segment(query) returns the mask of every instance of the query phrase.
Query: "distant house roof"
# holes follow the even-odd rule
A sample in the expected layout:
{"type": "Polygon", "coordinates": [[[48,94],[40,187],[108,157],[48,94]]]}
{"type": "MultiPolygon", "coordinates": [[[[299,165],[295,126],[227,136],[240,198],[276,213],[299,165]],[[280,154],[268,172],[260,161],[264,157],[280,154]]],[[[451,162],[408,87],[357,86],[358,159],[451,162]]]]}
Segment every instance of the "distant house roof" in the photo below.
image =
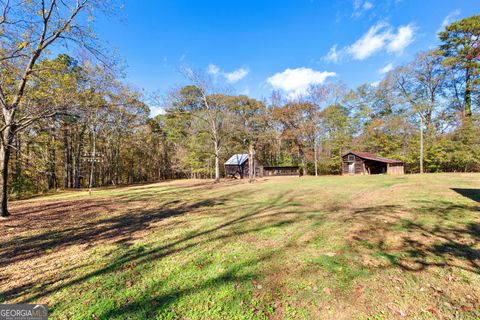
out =
{"type": "Polygon", "coordinates": [[[366,152],[351,151],[344,154],[343,157],[349,154],[353,154],[363,159],[381,162],[384,163],[391,163],[389,164],[398,163],[403,163],[402,161],[390,159],[382,157],[380,157],[374,154],[366,152]]]}
{"type": "Polygon", "coordinates": [[[240,166],[241,165],[246,161],[248,160],[249,155],[247,154],[236,154],[231,157],[225,162],[225,165],[236,165],[240,166]]]}

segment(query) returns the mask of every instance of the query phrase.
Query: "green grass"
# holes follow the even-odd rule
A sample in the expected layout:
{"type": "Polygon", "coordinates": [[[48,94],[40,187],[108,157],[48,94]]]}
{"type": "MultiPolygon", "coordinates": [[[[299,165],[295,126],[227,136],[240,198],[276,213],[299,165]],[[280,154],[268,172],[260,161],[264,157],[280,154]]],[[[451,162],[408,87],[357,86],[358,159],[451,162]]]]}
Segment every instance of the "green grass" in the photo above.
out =
{"type": "Polygon", "coordinates": [[[253,184],[237,181],[228,181],[218,184],[202,181],[177,181],[146,185],[95,190],[90,197],[86,191],[66,192],[12,203],[12,219],[0,221],[3,233],[0,237],[0,302],[48,303],[52,319],[392,319],[397,318],[436,319],[435,312],[449,319],[478,319],[480,315],[480,206],[479,202],[480,174],[428,174],[430,175],[279,178],[262,179],[253,184]]]}

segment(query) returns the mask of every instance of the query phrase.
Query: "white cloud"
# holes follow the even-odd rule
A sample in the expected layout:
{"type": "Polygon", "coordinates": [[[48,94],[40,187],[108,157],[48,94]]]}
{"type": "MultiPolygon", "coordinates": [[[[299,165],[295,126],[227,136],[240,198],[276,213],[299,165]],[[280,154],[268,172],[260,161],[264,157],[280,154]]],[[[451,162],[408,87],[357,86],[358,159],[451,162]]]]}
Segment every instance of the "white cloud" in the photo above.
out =
{"type": "Polygon", "coordinates": [[[337,76],[335,72],[322,71],[318,71],[308,68],[302,67],[300,68],[292,69],[288,68],[282,72],[274,74],[266,80],[273,88],[282,90],[288,94],[291,99],[301,94],[305,94],[311,85],[321,84],[329,77],[337,76]]]}
{"type": "Polygon", "coordinates": [[[248,75],[249,71],[247,68],[243,68],[243,67],[229,73],[224,73],[224,75],[226,79],[229,83],[234,83],[242,79],[246,76],[248,75]]]}
{"type": "Polygon", "coordinates": [[[214,76],[219,74],[220,72],[220,68],[217,66],[213,64],[209,64],[208,68],[207,69],[207,73],[211,75],[215,75],[214,76]]]}
{"type": "Polygon", "coordinates": [[[388,24],[384,23],[379,23],[369,28],[367,33],[351,45],[346,49],[347,53],[353,56],[354,59],[358,60],[362,60],[381,50],[387,43],[391,35],[390,29],[388,24]]]}
{"type": "Polygon", "coordinates": [[[334,46],[332,46],[327,54],[324,58],[325,60],[329,62],[333,62],[335,63],[339,61],[339,54],[336,49],[337,47],[336,43],[334,46]]]}
{"type": "Polygon", "coordinates": [[[406,47],[412,43],[414,39],[415,27],[411,24],[399,27],[397,34],[393,34],[390,42],[387,47],[387,51],[394,53],[402,53],[406,47]]]}
{"type": "Polygon", "coordinates": [[[247,76],[249,72],[249,68],[242,67],[229,73],[222,71],[217,65],[213,64],[209,64],[208,68],[207,69],[207,73],[215,77],[215,78],[219,76],[219,75],[223,76],[226,80],[227,82],[232,83],[238,82],[240,80],[247,76]]]}
{"type": "Polygon", "coordinates": [[[398,27],[397,31],[389,24],[385,22],[380,22],[370,27],[368,31],[352,44],[338,50],[336,45],[332,47],[324,58],[327,61],[337,62],[342,59],[348,57],[352,58],[355,60],[363,60],[375,54],[384,50],[389,53],[400,54],[413,42],[415,35],[416,27],[412,24],[398,27]]]}
{"type": "Polygon", "coordinates": [[[352,17],[353,17],[357,18],[361,16],[367,11],[373,8],[373,4],[372,2],[368,0],[364,1],[360,0],[355,0],[353,6],[353,12],[352,17]]]}
{"type": "Polygon", "coordinates": [[[459,9],[455,9],[457,10],[452,11],[444,18],[440,27],[437,31],[438,32],[444,31],[445,27],[453,22],[455,17],[459,16],[461,12],[459,9]]]}
{"type": "Polygon", "coordinates": [[[354,0],[353,4],[354,6],[354,10],[358,10],[361,6],[362,2],[361,0],[354,0]]]}
{"type": "Polygon", "coordinates": [[[369,84],[374,87],[378,87],[380,83],[380,81],[375,81],[369,84]]]}
{"type": "Polygon", "coordinates": [[[371,10],[369,9],[373,8],[373,4],[371,2],[367,1],[366,0],[363,6],[363,9],[366,10],[371,10]]]}
{"type": "Polygon", "coordinates": [[[393,65],[394,64],[390,63],[388,64],[384,67],[379,70],[380,75],[381,74],[384,74],[389,72],[393,70],[393,65]]]}

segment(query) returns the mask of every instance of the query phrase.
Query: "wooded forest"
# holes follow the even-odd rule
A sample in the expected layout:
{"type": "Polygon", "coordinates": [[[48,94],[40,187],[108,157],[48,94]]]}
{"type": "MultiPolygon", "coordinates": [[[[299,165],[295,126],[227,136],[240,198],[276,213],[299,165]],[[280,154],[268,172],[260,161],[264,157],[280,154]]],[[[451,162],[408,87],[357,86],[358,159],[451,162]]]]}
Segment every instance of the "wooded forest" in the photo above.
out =
{"type": "Polygon", "coordinates": [[[87,26],[76,22],[78,12],[86,15],[95,8],[109,6],[105,3],[85,0],[75,6],[57,10],[54,6],[64,6],[59,2],[50,7],[42,7],[38,1],[31,2],[32,9],[10,8],[8,2],[2,1],[3,16],[0,20],[0,37],[2,132],[1,156],[4,188],[7,198],[16,198],[62,188],[80,188],[139,183],[168,179],[185,178],[218,179],[222,178],[223,162],[233,154],[253,152],[264,165],[299,165],[305,175],[339,174],[341,155],[348,150],[361,150],[404,161],[407,173],[480,171],[480,67],[480,14],[450,24],[439,34],[440,46],[429,51],[419,52],[415,59],[387,73],[379,83],[350,88],[341,82],[331,82],[311,87],[306,95],[286,96],[279,91],[261,100],[235,94],[224,84],[215,82],[203,71],[184,66],[181,71],[189,85],[174,88],[162,97],[152,97],[124,81],[123,74],[104,61],[105,56],[87,26]],[[60,54],[48,50],[48,45],[55,42],[72,42],[85,49],[76,56],[71,49],[60,54]],[[149,105],[160,105],[165,112],[154,117],[150,117],[149,105]],[[32,20],[23,20],[27,14],[32,20]]]}

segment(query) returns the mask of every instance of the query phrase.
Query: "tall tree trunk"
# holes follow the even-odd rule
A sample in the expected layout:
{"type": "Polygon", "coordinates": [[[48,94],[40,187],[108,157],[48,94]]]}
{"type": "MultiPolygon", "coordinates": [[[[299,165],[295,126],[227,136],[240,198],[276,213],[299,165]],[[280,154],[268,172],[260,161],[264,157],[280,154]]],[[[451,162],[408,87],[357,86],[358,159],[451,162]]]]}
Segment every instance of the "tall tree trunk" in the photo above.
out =
{"type": "Polygon", "coordinates": [[[15,168],[14,181],[17,183],[20,178],[21,174],[21,167],[22,169],[21,162],[21,143],[20,132],[15,133],[15,168]]]}
{"type": "Polygon", "coordinates": [[[81,159],[81,154],[83,147],[83,139],[84,131],[87,129],[84,127],[78,135],[78,137],[77,148],[75,157],[74,176],[74,188],[80,188],[80,179],[81,159]]]}
{"type": "Polygon", "coordinates": [[[249,183],[252,183],[255,177],[255,148],[254,144],[250,144],[249,149],[249,183]]]}
{"type": "Polygon", "coordinates": [[[119,166],[120,161],[119,148],[117,147],[116,146],[114,152],[115,162],[114,173],[114,177],[113,181],[116,183],[113,183],[119,185],[120,169],[120,164],[119,166]]]}
{"type": "Polygon", "coordinates": [[[317,142],[315,138],[314,141],[314,158],[315,172],[315,176],[318,176],[318,167],[317,150],[317,142]]]}
{"type": "Polygon", "coordinates": [[[302,147],[299,147],[299,156],[301,161],[302,171],[302,176],[306,176],[306,169],[305,154],[302,147]]]}
{"type": "Polygon", "coordinates": [[[64,125],[63,133],[64,137],[64,183],[64,187],[66,190],[69,186],[70,165],[70,150],[68,133],[68,129],[66,125],[64,125]]]}
{"type": "Polygon", "coordinates": [[[215,182],[219,182],[220,180],[220,171],[219,152],[219,144],[217,140],[218,139],[214,139],[214,143],[215,165],[215,182]]]}
{"type": "Polygon", "coordinates": [[[55,145],[56,141],[55,136],[55,129],[53,126],[51,130],[50,142],[48,148],[49,157],[48,170],[48,188],[49,190],[54,189],[57,187],[56,164],[56,158],[55,145]]]}
{"type": "Polygon", "coordinates": [[[465,84],[466,84],[465,91],[465,115],[468,119],[472,116],[471,103],[471,69],[470,65],[467,65],[466,71],[465,84]]]}
{"type": "Polygon", "coordinates": [[[420,172],[422,175],[424,171],[423,166],[423,159],[424,145],[423,128],[423,119],[421,115],[420,120],[421,120],[420,123],[420,172]]]}
{"type": "MultiPolygon", "coordinates": [[[[73,158],[74,150],[73,143],[70,143],[69,152],[69,157],[68,162],[70,163],[69,168],[69,188],[73,188],[74,186],[73,178],[74,176],[73,172],[74,172],[73,162],[73,158]]],[[[72,141],[71,138],[70,141],[72,141]]]]}
{"type": "Polygon", "coordinates": [[[131,184],[135,183],[134,182],[134,164],[132,159],[130,162],[130,167],[128,183],[131,184]]]}
{"type": "MultiPolygon", "coordinates": [[[[10,125],[5,128],[3,135],[3,141],[0,145],[0,162],[1,180],[0,184],[1,190],[1,209],[0,216],[7,217],[11,214],[8,211],[8,191],[7,187],[8,181],[8,168],[11,151],[11,145],[13,138],[13,129],[11,125],[10,125]]],[[[9,120],[7,116],[7,121],[9,120]]]]}
{"type": "Polygon", "coordinates": [[[94,186],[95,169],[96,155],[96,130],[94,126],[93,135],[93,139],[92,156],[90,157],[91,163],[90,175],[89,182],[89,194],[91,194],[92,187],[94,186]]]}

